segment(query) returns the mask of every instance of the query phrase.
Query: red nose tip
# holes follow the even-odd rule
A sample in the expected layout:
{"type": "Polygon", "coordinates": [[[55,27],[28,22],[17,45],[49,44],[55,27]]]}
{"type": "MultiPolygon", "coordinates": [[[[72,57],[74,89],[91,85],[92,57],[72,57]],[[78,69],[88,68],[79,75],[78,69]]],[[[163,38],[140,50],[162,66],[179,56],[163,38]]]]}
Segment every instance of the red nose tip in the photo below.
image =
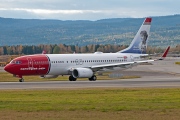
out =
{"type": "Polygon", "coordinates": [[[12,72],[10,72],[12,68],[9,64],[5,66],[4,69],[6,71],[10,73],[12,72]]]}

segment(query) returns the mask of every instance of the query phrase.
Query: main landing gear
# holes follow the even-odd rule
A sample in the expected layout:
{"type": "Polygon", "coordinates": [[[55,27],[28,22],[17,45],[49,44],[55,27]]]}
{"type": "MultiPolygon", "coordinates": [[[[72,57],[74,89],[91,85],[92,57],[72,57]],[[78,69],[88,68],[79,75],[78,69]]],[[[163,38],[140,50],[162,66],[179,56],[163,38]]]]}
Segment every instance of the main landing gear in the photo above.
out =
{"type": "Polygon", "coordinates": [[[97,79],[97,78],[94,74],[90,79],[89,77],[89,81],[96,81],[97,79]]]}
{"type": "Polygon", "coordinates": [[[69,77],[69,81],[76,81],[76,77],[75,79],[72,75],[70,76],[69,77]]]}
{"type": "MultiPolygon", "coordinates": [[[[89,81],[96,81],[97,79],[97,78],[94,74],[90,79],[89,77],[89,81]]],[[[71,74],[71,76],[69,76],[69,81],[76,81],[77,79],[78,78],[74,78],[71,74]]]]}

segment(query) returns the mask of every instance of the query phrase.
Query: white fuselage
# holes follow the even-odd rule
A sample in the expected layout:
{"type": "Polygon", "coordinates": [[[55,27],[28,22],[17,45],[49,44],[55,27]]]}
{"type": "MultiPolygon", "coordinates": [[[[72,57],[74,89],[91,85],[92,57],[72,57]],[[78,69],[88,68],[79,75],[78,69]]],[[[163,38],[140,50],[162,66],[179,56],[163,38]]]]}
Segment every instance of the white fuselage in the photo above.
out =
{"type": "MultiPolygon", "coordinates": [[[[50,63],[50,70],[48,74],[49,75],[70,75],[72,70],[75,68],[86,68],[98,65],[104,65],[117,63],[130,62],[137,61],[141,60],[140,55],[140,54],[115,53],[96,53],[92,54],[45,54],[49,57],[50,63]]],[[[118,68],[108,69],[103,69],[100,71],[106,71],[119,70],[123,69],[120,67],[116,67],[118,68]]]]}

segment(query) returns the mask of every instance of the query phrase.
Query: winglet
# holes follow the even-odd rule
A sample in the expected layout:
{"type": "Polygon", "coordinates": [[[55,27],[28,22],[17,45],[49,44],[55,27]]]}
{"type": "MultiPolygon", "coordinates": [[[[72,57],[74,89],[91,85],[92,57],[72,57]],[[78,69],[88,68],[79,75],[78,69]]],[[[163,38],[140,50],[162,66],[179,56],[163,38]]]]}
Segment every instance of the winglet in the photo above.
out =
{"type": "Polygon", "coordinates": [[[161,58],[158,59],[161,60],[165,59],[169,51],[170,47],[169,45],[168,47],[165,51],[161,57],[161,58]]]}

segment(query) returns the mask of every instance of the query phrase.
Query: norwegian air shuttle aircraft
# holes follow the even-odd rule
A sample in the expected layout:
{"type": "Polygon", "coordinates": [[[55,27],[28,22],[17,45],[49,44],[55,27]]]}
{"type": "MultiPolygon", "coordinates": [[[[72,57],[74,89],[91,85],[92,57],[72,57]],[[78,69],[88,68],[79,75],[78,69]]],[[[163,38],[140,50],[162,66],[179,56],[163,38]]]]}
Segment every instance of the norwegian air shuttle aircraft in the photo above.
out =
{"type": "MultiPolygon", "coordinates": [[[[43,54],[29,55],[23,56],[16,58],[9,63],[9,64],[5,66],[4,70],[14,75],[15,76],[20,78],[19,81],[22,82],[24,81],[23,76],[34,75],[38,75],[44,78],[55,78],[59,76],[60,75],[70,75],[69,78],[70,81],[76,81],[77,78],[89,78],[90,81],[94,81],[97,79],[95,75],[96,72],[113,71],[121,70],[129,68],[139,64],[140,63],[151,62],[156,60],[141,60],[142,55],[143,56],[147,56],[146,52],[148,37],[149,39],[149,34],[151,23],[152,18],[146,18],[143,23],[133,40],[129,47],[123,50],[116,53],[107,53],[97,52],[90,54],[43,54]]],[[[161,59],[162,59],[167,56],[166,55],[169,49],[169,46],[168,48],[164,54],[161,59]]]]}

